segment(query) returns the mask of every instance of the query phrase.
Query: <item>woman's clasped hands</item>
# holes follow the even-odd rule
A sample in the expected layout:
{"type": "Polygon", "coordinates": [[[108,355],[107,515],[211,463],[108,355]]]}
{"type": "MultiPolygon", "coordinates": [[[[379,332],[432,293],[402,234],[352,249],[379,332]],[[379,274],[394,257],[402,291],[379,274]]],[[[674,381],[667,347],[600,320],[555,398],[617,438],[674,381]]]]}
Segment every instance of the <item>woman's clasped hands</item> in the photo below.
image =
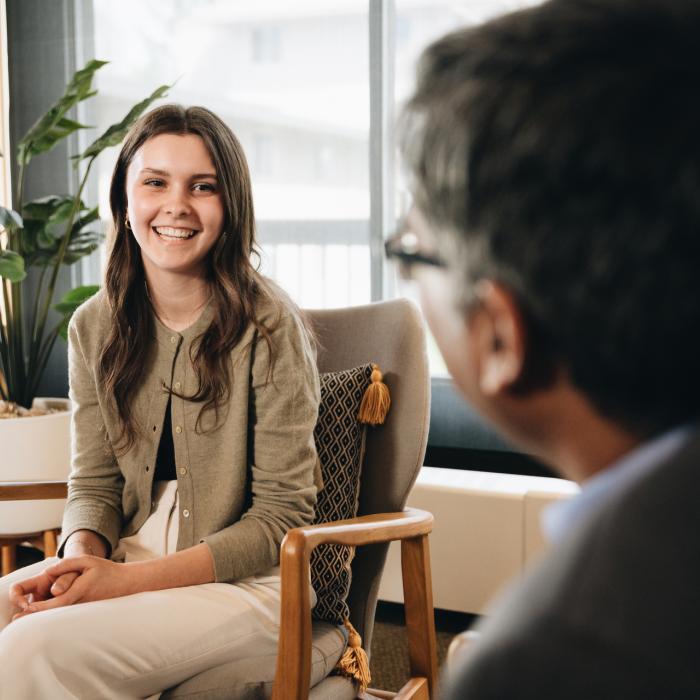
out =
{"type": "Polygon", "coordinates": [[[137,592],[133,576],[129,566],[96,556],[82,555],[66,558],[49,566],[39,574],[12,585],[9,592],[10,602],[21,611],[12,616],[13,621],[29,614],[63,606],[118,597],[137,592]]]}

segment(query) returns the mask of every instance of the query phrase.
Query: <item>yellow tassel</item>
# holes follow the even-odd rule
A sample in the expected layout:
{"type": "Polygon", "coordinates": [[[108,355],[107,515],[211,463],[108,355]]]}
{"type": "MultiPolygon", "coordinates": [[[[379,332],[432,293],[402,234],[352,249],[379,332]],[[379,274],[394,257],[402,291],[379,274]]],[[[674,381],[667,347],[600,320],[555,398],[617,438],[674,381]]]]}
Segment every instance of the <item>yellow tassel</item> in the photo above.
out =
{"type": "Polygon", "coordinates": [[[373,363],[372,366],[371,383],[364,394],[359,411],[358,420],[362,423],[373,425],[383,424],[391,404],[391,399],[388,387],[383,382],[383,376],[378,366],[373,363]]]}
{"type": "Polygon", "coordinates": [[[362,641],[360,636],[346,617],[344,624],[349,633],[348,640],[348,645],[343,655],[336,665],[336,670],[341,674],[357,682],[359,686],[359,693],[364,693],[369,685],[371,678],[368,659],[366,653],[362,647],[362,641]]]}

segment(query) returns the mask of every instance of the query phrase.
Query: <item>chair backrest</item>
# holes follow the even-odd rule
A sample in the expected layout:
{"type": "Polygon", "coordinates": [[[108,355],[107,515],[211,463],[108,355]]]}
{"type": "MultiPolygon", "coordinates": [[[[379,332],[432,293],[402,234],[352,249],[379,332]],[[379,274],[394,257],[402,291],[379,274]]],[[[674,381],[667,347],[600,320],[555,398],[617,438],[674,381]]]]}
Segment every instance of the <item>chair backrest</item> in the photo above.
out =
{"type": "MultiPolygon", "coordinates": [[[[392,405],[384,425],[368,429],[360,492],[359,515],[401,511],[423,463],[427,441],[430,407],[430,383],[423,320],[415,305],[404,298],[362,306],[327,310],[312,310],[306,312],[319,341],[318,364],[320,373],[351,368],[369,362],[376,362],[384,374],[384,380],[391,392],[392,405]]],[[[351,613],[351,621],[362,637],[364,647],[369,654],[380,579],[389,545],[373,545],[358,549],[352,564],[352,583],[348,601],[351,613]]]]}

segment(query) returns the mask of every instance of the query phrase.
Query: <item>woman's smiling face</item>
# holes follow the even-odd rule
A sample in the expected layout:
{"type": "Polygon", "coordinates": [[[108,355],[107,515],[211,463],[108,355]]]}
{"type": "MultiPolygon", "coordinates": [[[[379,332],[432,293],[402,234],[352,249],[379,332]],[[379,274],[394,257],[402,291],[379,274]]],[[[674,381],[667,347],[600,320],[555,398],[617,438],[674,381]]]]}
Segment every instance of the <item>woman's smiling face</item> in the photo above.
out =
{"type": "Polygon", "coordinates": [[[126,186],[128,220],[141,251],[143,263],[148,279],[170,273],[204,277],[206,257],[222,233],[225,212],[216,172],[210,155],[201,137],[194,134],[161,134],[147,140],[136,153],[127,170],[126,186]]]}

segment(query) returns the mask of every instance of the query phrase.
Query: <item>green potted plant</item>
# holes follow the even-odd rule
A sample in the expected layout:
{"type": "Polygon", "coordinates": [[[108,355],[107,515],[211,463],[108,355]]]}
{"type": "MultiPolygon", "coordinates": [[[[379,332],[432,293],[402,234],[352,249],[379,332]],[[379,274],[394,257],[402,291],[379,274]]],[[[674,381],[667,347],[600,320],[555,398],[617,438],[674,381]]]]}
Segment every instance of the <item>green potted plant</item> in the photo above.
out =
{"type": "MultiPolygon", "coordinates": [[[[96,249],[103,237],[99,229],[99,209],[88,207],[81,198],[93,163],[104,149],[119,144],[134,121],[157,99],[166,95],[169,86],[160,86],[147,98],[136,104],[120,122],[111,126],[81,153],[71,157],[74,167],[86,161],[75,195],[52,195],[24,202],[25,172],[31,160],[53,148],[64,139],[78,130],[89,128],[69,117],[68,113],[79,103],[95,95],[92,83],[95,73],[107,62],[92,60],[74,74],[61,98],[30,128],[17,145],[18,176],[16,182],[16,209],[0,208],[0,374],[0,441],[3,451],[0,470],[0,481],[27,481],[66,478],[69,468],[69,417],[67,400],[37,399],[36,395],[50,355],[58,336],[66,337],[69,320],[76,308],[99,289],[93,285],[81,286],[71,290],[58,301],[54,298],[60,268],[73,264],[96,249]],[[36,269],[31,294],[27,284],[27,270],[36,269]],[[49,316],[51,308],[59,314],[58,320],[49,316]],[[17,420],[31,416],[31,421],[17,420]]],[[[48,528],[36,520],[29,530],[24,508],[13,513],[0,512],[0,533],[37,531],[48,528]]],[[[3,509],[22,506],[18,504],[4,504],[3,509]]],[[[61,510],[63,503],[54,503],[55,509],[61,510]]]]}

